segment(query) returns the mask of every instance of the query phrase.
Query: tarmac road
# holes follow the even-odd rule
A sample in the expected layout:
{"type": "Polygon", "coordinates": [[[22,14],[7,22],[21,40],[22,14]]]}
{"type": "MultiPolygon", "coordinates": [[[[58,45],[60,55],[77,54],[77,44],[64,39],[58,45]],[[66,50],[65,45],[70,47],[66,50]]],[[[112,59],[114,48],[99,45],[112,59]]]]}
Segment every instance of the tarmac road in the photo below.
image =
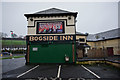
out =
{"type": "Polygon", "coordinates": [[[29,65],[21,67],[11,71],[9,71],[5,73],[3,73],[3,78],[46,78],[44,77],[49,78],[51,77],[56,78],[54,77],[61,78],[97,78],[95,79],[102,78],[119,78],[120,80],[120,69],[115,68],[108,65],[103,64],[95,65],[59,65],[56,64],[52,65],[29,65]]]}
{"type": "Polygon", "coordinates": [[[2,62],[2,73],[3,73],[16,69],[25,65],[25,58],[23,57],[24,58],[20,58],[10,59],[5,59],[1,60],[2,62]]]}

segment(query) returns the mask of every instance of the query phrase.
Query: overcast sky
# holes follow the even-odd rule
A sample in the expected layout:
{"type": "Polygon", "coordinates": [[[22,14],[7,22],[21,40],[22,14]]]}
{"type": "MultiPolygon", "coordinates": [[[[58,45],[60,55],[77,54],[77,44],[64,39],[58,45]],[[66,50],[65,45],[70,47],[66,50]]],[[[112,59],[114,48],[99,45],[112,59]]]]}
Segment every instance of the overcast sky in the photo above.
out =
{"type": "Polygon", "coordinates": [[[77,26],[76,30],[83,33],[91,33],[93,34],[109,30],[113,29],[118,28],[118,3],[116,2],[55,2],[57,3],[49,2],[30,2],[3,2],[2,5],[2,31],[6,33],[10,36],[10,31],[13,30],[16,34],[21,35],[26,35],[27,33],[27,21],[25,17],[24,16],[25,13],[32,13],[43,10],[55,7],[61,9],[76,12],[78,12],[77,19],[76,28],[77,26]]]}

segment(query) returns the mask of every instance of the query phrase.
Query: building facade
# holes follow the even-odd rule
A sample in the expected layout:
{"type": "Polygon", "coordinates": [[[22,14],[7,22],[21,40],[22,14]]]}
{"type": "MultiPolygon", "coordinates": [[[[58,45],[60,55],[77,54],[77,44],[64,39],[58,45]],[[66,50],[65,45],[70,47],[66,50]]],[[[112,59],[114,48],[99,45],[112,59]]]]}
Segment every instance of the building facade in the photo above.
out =
{"type": "Polygon", "coordinates": [[[75,36],[76,30],[75,26],[76,22],[77,12],[71,12],[55,8],[51,8],[51,9],[44,10],[33,14],[25,14],[25,15],[27,18],[28,23],[27,30],[27,63],[74,63],[76,60],[76,54],[75,56],[76,50],[76,38],[75,36]]]}
{"type": "Polygon", "coordinates": [[[108,31],[95,34],[89,34],[87,38],[87,43],[90,47],[91,45],[91,50],[92,48],[97,49],[103,49],[103,48],[107,50],[108,52],[108,56],[120,55],[120,28],[118,28],[116,29],[110,30],[108,31]]]}
{"type": "Polygon", "coordinates": [[[88,34],[86,34],[88,33],[84,34],[80,32],[76,32],[76,46],[77,54],[77,58],[81,58],[86,57],[86,48],[89,48],[89,45],[87,45],[87,38],[88,34]]]}

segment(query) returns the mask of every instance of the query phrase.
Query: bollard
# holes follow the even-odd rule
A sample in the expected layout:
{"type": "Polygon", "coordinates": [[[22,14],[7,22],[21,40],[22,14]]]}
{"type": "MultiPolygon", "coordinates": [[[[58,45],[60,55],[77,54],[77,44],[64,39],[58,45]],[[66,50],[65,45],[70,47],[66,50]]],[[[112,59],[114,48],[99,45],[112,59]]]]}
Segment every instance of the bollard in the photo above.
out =
{"type": "Polygon", "coordinates": [[[1,53],[1,58],[3,56],[1,53]]]}

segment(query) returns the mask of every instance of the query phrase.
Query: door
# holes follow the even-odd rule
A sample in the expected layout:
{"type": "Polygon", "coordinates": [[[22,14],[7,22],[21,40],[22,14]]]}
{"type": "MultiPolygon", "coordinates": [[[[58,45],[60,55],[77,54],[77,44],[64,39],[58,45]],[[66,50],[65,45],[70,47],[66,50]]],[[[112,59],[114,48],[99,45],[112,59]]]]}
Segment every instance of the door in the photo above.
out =
{"type": "Polygon", "coordinates": [[[113,56],[114,55],[113,52],[113,47],[107,47],[108,55],[109,56],[113,56]]]}

